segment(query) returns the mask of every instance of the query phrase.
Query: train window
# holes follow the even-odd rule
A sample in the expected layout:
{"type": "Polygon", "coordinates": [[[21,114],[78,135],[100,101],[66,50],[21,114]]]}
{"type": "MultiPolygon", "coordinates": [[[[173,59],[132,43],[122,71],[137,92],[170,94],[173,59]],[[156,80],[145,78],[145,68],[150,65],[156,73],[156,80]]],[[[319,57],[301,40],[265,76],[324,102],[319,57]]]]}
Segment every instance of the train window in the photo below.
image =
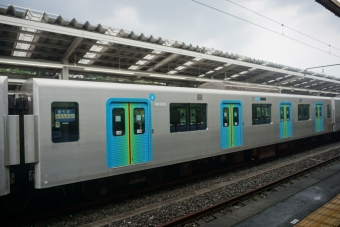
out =
{"type": "Polygon", "coordinates": [[[79,107],[77,102],[53,102],[51,105],[51,113],[52,141],[53,143],[72,142],[79,140],[79,107]]]}
{"type": "Polygon", "coordinates": [[[318,118],[318,107],[316,105],[315,110],[315,117],[318,118]]]}
{"type": "Polygon", "coordinates": [[[233,118],[234,126],[238,126],[239,124],[239,113],[238,115],[239,111],[239,108],[238,107],[234,107],[233,110],[233,118]]]}
{"type": "Polygon", "coordinates": [[[171,133],[176,132],[191,131],[204,130],[207,128],[206,119],[207,118],[206,113],[206,104],[177,104],[173,103],[171,104],[170,105],[170,131],[171,133]]]}
{"type": "Polygon", "coordinates": [[[125,135],[125,109],[123,108],[114,108],[112,109],[113,131],[113,135],[116,136],[121,136],[125,135]]]}
{"type": "Polygon", "coordinates": [[[331,118],[331,109],[330,104],[327,104],[327,118],[331,118]]]}
{"type": "Polygon", "coordinates": [[[229,109],[228,107],[224,107],[223,110],[223,127],[228,127],[229,125],[229,109]]]}
{"type": "Polygon", "coordinates": [[[284,120],[284,107],[280,107],[280,121],[283,122],[284,120]]]}
{"type": "Polygon", "coordinates": [[[134,134],[144,134],[145,132],[145,112],[144,108],[135,108],[133,112],[134,120],[134,134]]]}
{"type": "Polygon", "coordinates": [[[286,107],[286,121],[290,121],[290,107],[286,107]]]}
{"type": "Polygon", "coordinates": [[[271,122],[271,104],[252,104],[252,115],[253,125],[266,124],[270,124],[271,122]]]}
{"type": "Polygon", "coordinates": [[[298,104],[298,121],[300,121],[309,120],[310,118],[310,105],[308,104],[298,104]]]}

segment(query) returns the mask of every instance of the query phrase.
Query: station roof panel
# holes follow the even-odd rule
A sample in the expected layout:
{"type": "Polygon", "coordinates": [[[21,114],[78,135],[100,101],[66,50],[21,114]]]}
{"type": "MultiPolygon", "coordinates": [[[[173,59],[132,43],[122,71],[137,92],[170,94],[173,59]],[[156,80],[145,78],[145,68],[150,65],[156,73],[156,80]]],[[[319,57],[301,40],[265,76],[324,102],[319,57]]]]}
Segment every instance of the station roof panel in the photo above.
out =
{"type": "Polygon", "coordinates": [[[63,68],[67,67],[73,75],[97,74],[117,78],[121,81],[134,82],[143,80],[162,82],[168,85],[196,87],[207,82],[217,82],[235,86],[240,85],[275,89],[287,93],[335,96],[340,94],[340,79],[333,76],[321,74],[275,63],[251,58],[210,48],[202,47],[192,44],[134,32],[103,25],[77,21],[76,19],[66,19],[59,15],[33,10],[11,5],[0,5],[0,66],[4,68],[21,68],[29,70],[35,70],[40,73],[33,75],[9,75],[9,79],[25,79],[36,76],[43,77],[55,77],[63,68]]]}

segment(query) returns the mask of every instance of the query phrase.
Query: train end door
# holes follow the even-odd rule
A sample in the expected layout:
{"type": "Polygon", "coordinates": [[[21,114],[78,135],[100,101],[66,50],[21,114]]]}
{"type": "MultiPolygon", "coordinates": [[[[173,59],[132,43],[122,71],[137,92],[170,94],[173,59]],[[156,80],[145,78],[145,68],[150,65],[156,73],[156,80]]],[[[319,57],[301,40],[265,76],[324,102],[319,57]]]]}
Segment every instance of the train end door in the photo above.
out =
{"type": "Polygon", "coordinates": [[[279,111],[280,129],[280,138],[287,138],[292,137],[293,133],[293,125],[292,120],[293,122],[292,115],[292,107],[291,103],[280,103],[279,107],[279,111]]]}
{"type": "Polygon", "coordinates": [[[222,149],[225,149],[244,145],[243,144],[243,124],[242,103],[239,101],[230,101],[226,100],[221,102],[220,119],[221,141],[221,145],[222,149]]]}

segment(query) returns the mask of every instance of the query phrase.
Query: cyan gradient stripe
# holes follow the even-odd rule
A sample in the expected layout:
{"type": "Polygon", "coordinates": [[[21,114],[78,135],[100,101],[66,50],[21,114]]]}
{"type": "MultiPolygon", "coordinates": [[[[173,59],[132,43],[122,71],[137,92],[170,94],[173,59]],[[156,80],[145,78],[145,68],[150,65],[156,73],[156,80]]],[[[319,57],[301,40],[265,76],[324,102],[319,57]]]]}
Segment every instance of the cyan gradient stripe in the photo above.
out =
{"type": "Polygon", "coordinates": [[[231,110],[233,123],[232,126],[232,145],[233,147],[242,145],[241,144],[241,121],[240,110],[241,108],[239,104],[231,104],[231,110]],[[239,120],[238,125],[235,125],[234,118],[234,114],[233,109],[234,107],[238,108],[238,114],[239,120]]]}
{"type": "Polygon", "coordinates": [[[112,98],[107,101],[106,106],[107,111],[106,112],[107,154],[107,166],[110,168],[125,166],[147,162],[152,161],[152,135],[151,108],[151,104],[149,100],[145,99],[112,98]],[[121,136],[113,136],[112,131],[113,133],[112,108],[125,108],[125,135],[121,136]],[[145,134],[134,134],[133,109],[136,108],[144,108],[145,112],[145,134]],[[129,116],[130,118],[130,125],[129,122],[129,116]],[[131,148],[128,146],[131,145],[131,148]],[[130,108],[130,112],[128,111],[130,108]]]}
{"type": "Polygon", "coordinates": [[[129,136],[128,113],[128,104],[126,103],[112,103],[108,111],[111,114],[108,114],[108,118],[107,120],[109,123],[108,131],[110,131],[111,132],[108,138],[109,140],[109,152],[107,152],[107,164],[109,168],[117,167],[122,166],[128,165],[130,164],[129,149],[129,136]],[[114,108],[123,108],[125,111],[125,134],[121,136],[113,136],[113,130],[116,130],[113,128],[112,109],[114,108]]]}
{"type": "Polygon", "coordinates": [[[242,105],[241,101],[235,100],[224,100],[221,102],[220,109],[220,113],[221,141],[221,145],[222,149],[224,149],[243,145],[243,118],[242,105]],[[229,123],[228,127],[224,127],[223,124],[223,108],[226,108],[225,107],[229,108],[229,123]],[[235,126],[233,110],[234,106],[238,108],[239,122],[237,126],[235,126]]]}
{"type": "Polygon", "coordinates": [[[285,138],[292,137],[293,133],[293,117],[292,112],[293,114],[292,107],[292,106],[290,102],[280,102],[279,109],[279,118],[278,118],[280,122],[280,138],[285,138]],[[283,108],[283,121],[281,121],[281,108],[283,108]],[[289,113],[290,117],[288,122],[287,118],[287,111],[289,107],[289,113]]]}
{"type": "Polygon", "coordinates": [[[131,140],[130,145],[131,143],[132,164],[137,164],[147,162],[149,162],[149,140],[148,136],[150,132],[149,126],[147,123],[147,119],[149,119],[149,115],[147,105],[146,103],[131,103],[130,106],[130,117],[131,121],[130,125],[131,135],[131,140]],[[145,133],[143,134],[134,134],[134,125],[133,118],[134,120],[133,112],[135,108],[144,108],[145,112],[145,133]]]}
{"type": "Polygon", "coordinates": [[[314,108],[315,112],[314,117],[315,115],[315,132],[319,132],[324,131],[324,114],[323,103],[318,102],[314,104],[316,105],[315,106],[314,108]],[[321,114],[321,118],[320,116],[321,114]],[[316,117],[317,115],[317,119],[316,117]]]}

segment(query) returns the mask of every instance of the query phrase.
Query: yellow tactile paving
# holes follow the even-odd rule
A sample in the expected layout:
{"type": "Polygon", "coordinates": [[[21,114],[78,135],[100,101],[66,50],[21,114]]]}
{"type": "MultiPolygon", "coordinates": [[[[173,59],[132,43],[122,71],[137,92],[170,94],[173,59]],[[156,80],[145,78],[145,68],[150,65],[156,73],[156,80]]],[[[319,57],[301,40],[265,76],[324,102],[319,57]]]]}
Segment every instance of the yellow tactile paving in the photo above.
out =
{"type": "Polygon", "coordinates": [[[330,201],[314,212],[300,222],[294,227],[339,227],[340,225],[340,194],[334,198],[330,201]]]}

